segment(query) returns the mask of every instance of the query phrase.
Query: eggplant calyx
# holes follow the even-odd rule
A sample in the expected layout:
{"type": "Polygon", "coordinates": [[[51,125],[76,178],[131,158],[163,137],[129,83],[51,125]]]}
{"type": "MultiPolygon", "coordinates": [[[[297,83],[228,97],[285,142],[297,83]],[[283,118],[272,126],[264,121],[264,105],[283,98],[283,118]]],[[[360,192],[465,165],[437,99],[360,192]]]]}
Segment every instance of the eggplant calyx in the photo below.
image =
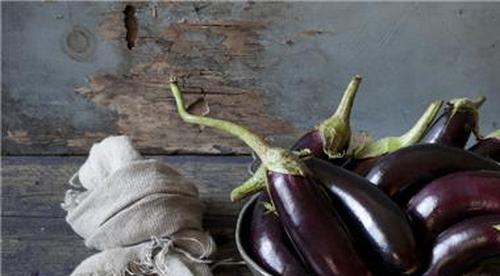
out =
{"type": "Polygon", "coordinates": [[[472,110],[477,111],[487,99],[483,96],[481,96],[476,99],[472,100],[468,98],[456,98],[451,100],[446,104],[453,108],[452,109],[452,115],[461,110],[472,110]]]}
{"type": "MultiPolygon", "coordinates": [[[[265,167],[261,164],[251,177],[242,184],[231,191],[230,198],[232,202],[236,202],[248,196],[252,195],[261,191],[266,187],[266,174],[265,176],[266,171],[265,167]]],[[[308,149],[304,149],[299,151],[292,151],[293,155],[300,159],[310,157],[312,152],[308,149]]]]}
{"type": "Polygon", "coordinates": [[[307,168],[296,154],[288,150],[280,148],[269,148],[264,154],[261,158],[262,161],[267,170],[280,173],[286,174],[290,174],[300,176],[306,176],[307,168]]]}
{"type": "Polygon", "coordinates": [[[232,202],[236,202],[246,197],[256,193],[260,191],[266,187],[266,170],[264,166],[260,166],[254,174],[242,184],[231,191],[230,198],[232,202]]]}
{"type": "Polygon", "coordinates": [[[473,126],[472,131],[477,140],[481,140],[482,138],[479,129],[479,114],[478,110],[486,100],[485,96],[481,96],[476,99],[472,100],[468,98],[458,98],[450,100],[447,104],[452,108],[451,115],[450,117],[454,116],[457,112],[461,111],[468,110],[472,112],[474,123],[473,121],[473,126]]]}
{"type": "Polygon", "coordinates": [[[428,129],[435,119],[444,101],[439,101],[439,100],[431,103],[413,127],[404,134],[398,137],[394,136],[386,137],[378,140],[374,142],[362,145],[358,148],[354,149],[354,157],[357,159],[363,159],[380,156],[417,143],[424,136],[428,129]]]}
{"type": "Polygon", "coordinates": [[[323,150],[328,157],[333,158],[338,158],[343,156],[351,137],[350,118],[354,100],[362,79],[358,74],[352,78],[344,93],[335,113],[330,117],[317,126],[317,128],[320,133],[323,143],[323,150]]]}

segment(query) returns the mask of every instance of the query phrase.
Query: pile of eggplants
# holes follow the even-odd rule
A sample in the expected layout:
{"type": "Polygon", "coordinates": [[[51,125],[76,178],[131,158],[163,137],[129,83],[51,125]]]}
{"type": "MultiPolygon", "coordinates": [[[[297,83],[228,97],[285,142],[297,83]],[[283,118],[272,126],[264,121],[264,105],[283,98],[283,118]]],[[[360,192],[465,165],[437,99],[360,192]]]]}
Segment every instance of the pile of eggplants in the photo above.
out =
{"type": "Polygon", "coordinates": [[[484,96],[477,99],[460,98],[449,100],[443,108],[442,100],[433,102],[410,129],[402,135],[353,144],[350,122],[355,97],[361,82],[361,77],[356,76],[350,81],[335,113],[303,136],[289,149],[271,146],[266,140],[237,124],[229,121],[191,114],[186,110],[183,95],[175,79],[171,79],[170,86],[180,116],[185,122],[215,128],[231,134],[245,142],[255,153],[260,161],[260,166],[248,180],[233,190],[231,200],[236,201],[255,193],[259,193],[249,217],[245,248],[254,261],[271,275],[462,275],[500,275],[500,130],[483,137],[479,130],[479,109],[485,101],[484,96]],[[476,138],[471,147],[465,148],[472,135],[476,138]]]}

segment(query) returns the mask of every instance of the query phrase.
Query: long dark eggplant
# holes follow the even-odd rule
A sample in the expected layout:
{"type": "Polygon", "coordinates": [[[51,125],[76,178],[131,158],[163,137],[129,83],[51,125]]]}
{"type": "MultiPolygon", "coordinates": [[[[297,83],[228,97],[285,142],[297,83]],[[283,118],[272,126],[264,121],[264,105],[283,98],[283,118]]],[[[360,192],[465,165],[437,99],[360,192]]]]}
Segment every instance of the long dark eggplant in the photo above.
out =
{"type": "Polygon", "coordinates": [[[268,175],[269,191],[277,210],[281,222],[303,257],[314,272],[318,275],[370,275],[369,271],[359,258],[353,246],[340,218],[330,203],[323,189],[313,178],[271,171],[268,175]]]}
{"type": "Polygon", "coordinates": [[[483,260],[500,256],[500,215],[488,215],[469,219],[455,225],[440,234],[435,241],[432,252],[432,260],[430,265],[424,276],[462,275],[483,260]]]}
{"type": "Polygon", "coordinates": [[[393,136],[385,137],[376,141],[359,146],[353,150],[353,157],[343,165],[343,167],[356,173],[363,176],[371,169],[378,159],[387,154],[395,151],[415,144],[420,141],[427,131],[429,127],[435,119],[443,103],[442,101],[436,101],[431,103],[427,109],[417,121],[415,125],[404,134],[400,136],[393,136]]]}
{"type": "Polygon", "coordinates": [[[486,99],[484,97],[480,97],[474,101],[467,98],[462,98],[454,99],[447,103],[447,106],[444,111],[431,127],[421,142],[424,143],[434,143],[456,147],[463,148],[467,142],[471,133],[474,133],[477,138],[479,138],[478,110],[486,99]]]}
{"type": "Polygon", "coordinates": [[[479,140],[476,144],[469,148],[468,150],[491,159],[495,160],[496,162],[500,162],[500,130],[496,130],[496,131],[490,134],[483,139],[479,140]]]}
{"type": "Polygon", "coordinates": [[[427,185],[408,202],[407,212],[411,219],[417,230],[426,241],[430,242],[441,232],[450,226],[464,219],[480,215],[491,214],[500,214],[500,171],[469,171],[455,173],[438,178],[427,185]]]}
{"type": "Polygon", "coordinates": [[[186,122],[220,129],[237,137],[243,141],[258,155],[266,171],[268,192],[278,214],[280,221],[295,247],[306,264],[315,274],[324,276],[335,275],[372,275],[356,252],[338,214],[332,206],[327,194],[322,185],[316,181],[305,164],[291,151],[279,148],[270,147],[265,140],[242,127],[231,122],[207,117],[196,116],[188,113],[185,108],[183,97],[174,79],[170,83],[170,87],[175,98],[179,115],[186,122]]]}
{"type": "Polygon", "coordinates": [[[417,271],[420,265],[418,252],[413,233],[405,213],[384,193],[372,185],[364,178],[354,173],[317,158],[312,157],[303,159],[312,172],[329,190],[335,208],[348,228],[351,235],[355,237],[354,244],[372,271],[377,272],[381,275],[410,275],[417,271]]]}
{"type": "Polygon", "coordinates": [[[265,202],[269,204],[270,200],[266,192],[262,192],[259,196],[253,210],[249,226],[248,247],[252,259],[272,275],[297,276],[307,275],[307,272],[280,223],[277,215],[268,211],[264,206],[265,202]]]}
{"type": "MultiPolygon", "coordinates": [[[[330,117],[318,125],[315,129],[308,132],[304,135],[290,148],[295,151],[307,150],[309,154],[325,160],[332,159],[339,159],[348,148],[351,135],[350,118],[354,100],[357,92],[362,80],[360,76],[356,75],[351,80],[343,95],[335,113],[330,117]]],[[[237,201],[247,196],[257,192],[265,187],[265,173],[261,165],[253,172],[253,176],[240,186],[236,188],[232,191],[230,196],[232,201],[237,201]]],[[[252,167],[257,167],[254,163],[252,167]]],[[[254,162],[260,162],[258,159],[254,162]]]]}
{"type": "Polygon", "coordinates": [[[453,147],[436,144],[420,144],[405,148],[382,157],[367,174],[366,178],[375,185],[381,189],[403,206],[405,206],[409,199],[421,189],[424,185],[437,178],[448,174],[461,171],[482,170],[489,170],[500,171],[500,165],[491,160],[467,151],[453,147]]]}

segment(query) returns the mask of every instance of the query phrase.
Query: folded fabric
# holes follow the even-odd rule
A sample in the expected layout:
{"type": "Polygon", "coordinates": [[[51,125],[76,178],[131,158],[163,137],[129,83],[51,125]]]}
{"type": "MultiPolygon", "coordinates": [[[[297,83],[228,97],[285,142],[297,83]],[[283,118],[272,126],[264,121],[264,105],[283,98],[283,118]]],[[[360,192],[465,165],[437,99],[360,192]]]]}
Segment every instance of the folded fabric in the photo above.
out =
{"type": "Polygon", "coordinates": [[[74,188],[67,191],[65,201],[62,205],[67,212],[66,220],[75,232],[83,238],[87,247],[103,251],[83,261],[71,275],[196,275],[212,275],[205,260],[216,250],[211,236],[202,229],[202,207],[196,186],[166,164],[156,160],[146,160],[133,148],[129,139],[125,136],[113,136],[93,146],[87,159],[70,183],[74,188]]]}

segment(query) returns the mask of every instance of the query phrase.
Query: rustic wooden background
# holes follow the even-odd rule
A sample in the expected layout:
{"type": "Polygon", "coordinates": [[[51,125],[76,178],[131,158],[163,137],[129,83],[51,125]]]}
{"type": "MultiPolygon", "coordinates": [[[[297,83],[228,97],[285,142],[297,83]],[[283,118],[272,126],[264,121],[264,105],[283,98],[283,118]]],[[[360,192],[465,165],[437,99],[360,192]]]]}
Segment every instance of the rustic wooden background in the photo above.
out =
{"type": "MultiPolygon", "coordinates": [[[[235,139],[214,130],[186,125],[179,120],[166,84],[169,75],[178,76],[193,111],[240,122],[277,144],[287,145],[333,111],[347,82],[353,74],[362,74],[364,80],[357,99],[352,121],[356,129],[369,131],[377,137],[404,132],[433,99],[483,95],[489,98],[481,110],[481,130],[485,133],[500,127],[500,3],[431,3],[249,2],[217,3],[195,2],[45,2],[2,2],[2,253],[3,275],[67,275],[79,261],[92,254],[64,222],[64,213],[59,207],[68,179],[85,160],[85,155],[92,144],[111,134],[128,134],[142,153],[165,160],[198,183],[206,207],[205,225],[215,236],[220,247],[219,258],[235,255],[233,236],[236,215],[241,205],[228,203],[229,190],[247,177],[248,149],[235,139]]],[[[217,275],[245,275],[245,269],[232,267],[216,270],[217,275]]]]}

